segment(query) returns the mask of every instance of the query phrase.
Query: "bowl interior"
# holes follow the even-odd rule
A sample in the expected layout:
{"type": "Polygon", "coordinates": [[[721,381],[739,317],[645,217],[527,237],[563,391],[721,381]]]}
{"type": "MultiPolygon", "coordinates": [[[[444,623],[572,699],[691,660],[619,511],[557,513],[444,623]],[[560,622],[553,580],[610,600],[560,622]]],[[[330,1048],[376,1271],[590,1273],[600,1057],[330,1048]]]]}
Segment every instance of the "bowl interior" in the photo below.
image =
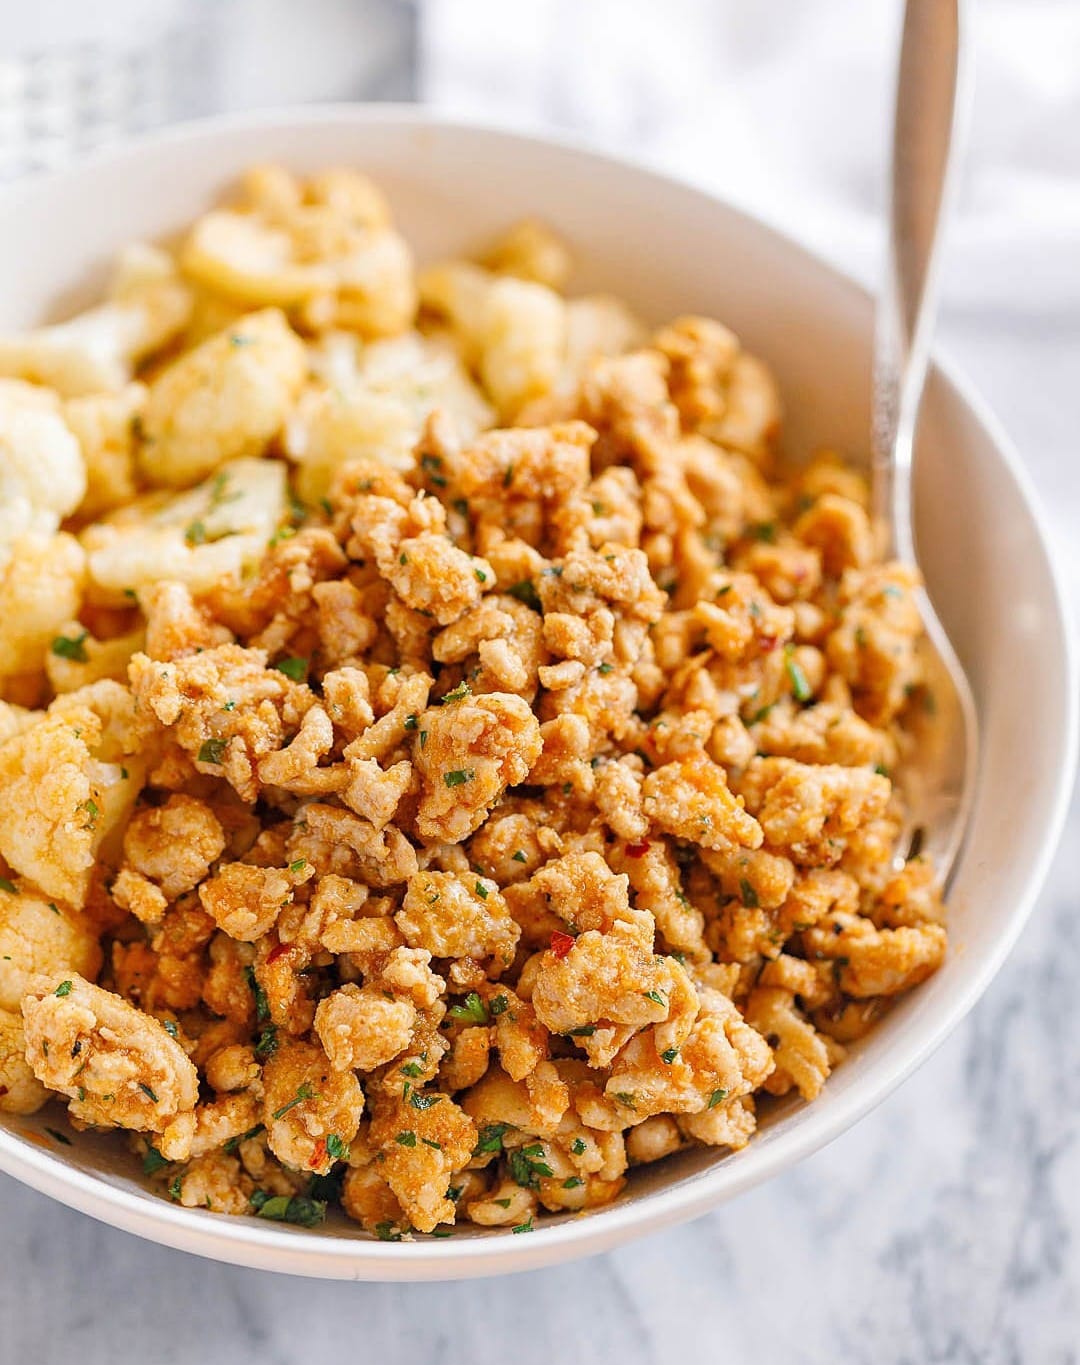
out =
{"type": "MultiPolygon", "coordinates": [[[[980,789],[968,845],[950,897],[952,948],[945,968],[897,1007],[833,1077],[813,1106],[777,1105],[750,1148],[732,1158],[701,1149],[638,1173],[618,1206],[516,1238],[470,1231],[453,1240],[384,1247],[343,1224],[312,1233],[178,1209],[142,1190],[120,1141],[81,1136],[74,1147],[61,1147],[43,1131],[49,1116],[0,1123],[0,1166],[69,1203],[148,1236],[226,1259],[306,1273],[383,1278],[439,1277],[523,1267],[612,1244],[635,1231],[696,1213],[758,1181],[836,1135],[886,1094],[947,1033],[980,994],[1018,933],[1055,841],[1074,748],[1071,663],[1059,593],[1023,481],[995,432],[940,369],[932,375],[919,440],[916,495],[919,553],[931,593],[974,685],[983,735],[980,789]]],[[[12,191],[0,223],[0,328],[17,329],[92,298],[114,249],[126,241],[172,234],[213,201],[248,163],[274,158],[302,171],[342,162],[364,168],[389,191],[397,219],[422,258],[471,250],[516,217],[539,214],[567,235],[580,262],[573,288],[619,293],[655,323],[687,311],[714,315],[730,325],[777,373],[785,400],[787,448],[796,455],[827,443],[858,455],[865,451],[869,415],[871,303],[860,289],[775,233],[689,188],[571,147],[444,123],[415,112],[382,108],[279,113],[174,132],[70,172],[12,191]]]]}

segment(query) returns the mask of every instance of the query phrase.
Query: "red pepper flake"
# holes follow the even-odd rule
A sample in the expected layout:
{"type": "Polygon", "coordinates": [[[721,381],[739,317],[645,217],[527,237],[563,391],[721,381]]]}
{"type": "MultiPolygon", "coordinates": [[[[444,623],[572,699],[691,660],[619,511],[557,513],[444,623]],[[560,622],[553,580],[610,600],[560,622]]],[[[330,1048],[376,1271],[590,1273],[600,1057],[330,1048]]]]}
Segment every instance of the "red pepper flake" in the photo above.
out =
{"type": "Polygon", "coordinates": [[[643,856],[647,853],[651,846],[651,842],[647,839],[640,842],[627,845],[625,851],[627,857],[634,858],[638,858],[643,856]]]}
{"type": "Polygon", "coordinates": [[[562,959],[569,953],[575,941],[572,935],[559,931],[553,931],[550,944],[553,955],[558,959],[562,959]]]}
{"type": "Polygon", "coordinates": [[[271,950],[267,956],[266,961],[266,965],[270,965],[282,957],[289,951],[291,944],[285,943],[279,943],[276,947],[271,950]]]}
{"type": "Polygon", "coordinates": [[[759,637],[759,643],[760,649],[764,652],[770,652],[775,649],[778,643],[778,637],[770,635],[763,635],[759,637]]]}
{"type": "Polygon", "coordinates": [[[326,1161],[328,1156],[326,1138],[321,1138],[317,1141],[312,1155],[309,1161],[309,1168],[316,1169],[326,1161]]]}

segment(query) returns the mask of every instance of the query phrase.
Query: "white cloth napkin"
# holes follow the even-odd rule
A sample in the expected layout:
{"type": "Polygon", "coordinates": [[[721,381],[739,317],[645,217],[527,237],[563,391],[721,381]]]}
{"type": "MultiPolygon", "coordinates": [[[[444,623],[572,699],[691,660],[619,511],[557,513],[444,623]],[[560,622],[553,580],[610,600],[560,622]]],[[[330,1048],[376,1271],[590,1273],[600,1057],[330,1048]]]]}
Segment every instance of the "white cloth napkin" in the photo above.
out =
{"type": "MultiPolygon", "coordinates": [[[[691,178],[773,222],[866,278],[877,271],[886,142],[901,5],[863,0],[664,0],[426,0],[421,28],[421,96],[444,108],[524,125],[564,126],[691,178]]],[[[1080,5],[1073,0],[983,0],[974,14],[977,90],[959,211],[950,237],[947,288],[950,303],[1080,309],[1080,5]]]]}

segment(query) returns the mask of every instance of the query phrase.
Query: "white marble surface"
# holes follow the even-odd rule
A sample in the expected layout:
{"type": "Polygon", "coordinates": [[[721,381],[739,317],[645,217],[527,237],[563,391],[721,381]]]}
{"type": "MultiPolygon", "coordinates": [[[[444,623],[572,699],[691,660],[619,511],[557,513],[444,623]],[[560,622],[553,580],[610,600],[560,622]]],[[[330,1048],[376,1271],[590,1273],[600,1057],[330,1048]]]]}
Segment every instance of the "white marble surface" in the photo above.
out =
{"type": "MultiPolygon", "coordinates": [[[[1014,1365],[1059,1365],[1080,1360],[1080,925],[1080,804],[1074,806],[1066,838],[1035,916],[1008,964],[965,1024],[919,1073],[857,1128],[804,1164],[706,1218],[587,1262],[500,1280],[461,1285],[373,1286],[309,1282],[223,1267],[156,1247],[101,1226],[1,1177],[0,1365],[91,1365],[282,1364],[348,1358],[408,1365],[514,1360],[515,1365],[654,1364],[694,1359],[845,1365],[1014,1365]]],[[[1018,441],[1063,542],[1074,540],[1080,512],[1080,310],[1079,285],[1031,292],[1024,283],[1045,273],[1046,244],[1024,239],[1019,228],[1007,244],[1012,285],[955,291],[941,326],[944,338],[1018,441]]],[[[427,50],[427,81],[445,103],[463,91],[461,72],[441,47],[427,50]]],[[[557,101],[551,115],[623,142],[626,128],[608,126],[583,94],[570,111],[557,101]]],[[[485,97],[522,116],[512,81],[485,97]]],[[[646,89],[637,100],[643,119],[658,103],[646,89]]]]}

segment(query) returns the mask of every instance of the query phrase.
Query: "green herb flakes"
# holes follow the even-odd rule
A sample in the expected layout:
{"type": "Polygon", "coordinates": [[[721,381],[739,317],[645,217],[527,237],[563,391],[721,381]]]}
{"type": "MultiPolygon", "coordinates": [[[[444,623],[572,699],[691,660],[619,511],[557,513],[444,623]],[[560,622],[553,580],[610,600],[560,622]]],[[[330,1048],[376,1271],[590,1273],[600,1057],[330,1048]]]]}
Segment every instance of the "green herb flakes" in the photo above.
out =
{"type": "Polygon", "coordinates": [[[290,656],[276,662],[273,667],[295,682],[301,682],[305,679],[308,668],[308,660],[302,657],[290,656]]]}
{"type": "Polygon", "coordinates": [[[197,754],[197,761],[217,765],[222,764],[224,754],[228,744],[228,740],[221,738],[212,738],[203,742],[197,754]]]}
{"type": "Polygon", "coordinates": [[[86,663],[88,658],[84,643],[88,637],[88,631],[83,630],[80,634],[74,637],[59,636],[53,639],[50,647],[52,654],[58,657],[81,663],[86,663]]]}

